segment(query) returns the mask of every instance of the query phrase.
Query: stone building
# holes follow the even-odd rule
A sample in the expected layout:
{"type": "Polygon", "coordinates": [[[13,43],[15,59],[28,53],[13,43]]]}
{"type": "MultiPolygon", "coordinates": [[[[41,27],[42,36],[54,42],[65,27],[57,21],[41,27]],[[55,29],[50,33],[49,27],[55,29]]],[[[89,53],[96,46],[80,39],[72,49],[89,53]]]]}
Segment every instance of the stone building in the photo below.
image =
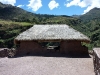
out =
{"type": "Polygon", "coordinates": [[[19,47],[17,48],[18,54],[26,54],[30,53],[34,54],[35,53],[37,54],[46,53],[47,51],[46,47],[41,47],[43,46],[39,43],[42,42],[58,42],[60,43],[59,47],[60,45],[60,53],[73,54],[87,54],[88,52],[88,48],[84,46],[82,46],[82,42],[84,42],[89,43],[90,41],[90,39],[86,36],[80,32],[65,24],[60,25],[56,24],[52,24],[54,25],[35,25],[29,29],[23,32],[17,36],[14,40],[15,44],[19,47]]]}

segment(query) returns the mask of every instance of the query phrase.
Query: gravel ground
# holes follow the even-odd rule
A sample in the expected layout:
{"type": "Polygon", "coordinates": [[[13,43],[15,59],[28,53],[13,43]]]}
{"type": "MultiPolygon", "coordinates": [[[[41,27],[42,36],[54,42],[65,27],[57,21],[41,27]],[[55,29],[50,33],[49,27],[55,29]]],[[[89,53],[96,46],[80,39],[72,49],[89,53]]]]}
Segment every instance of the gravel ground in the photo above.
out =
{"type": "Polygon", "coordinates": [[[93,66],[93,62],[92,58],[74,58],[58,57],[50,57],[34,56],[24,56],[26,57],[10,58],[6,58],[8,57],[2,58],[0,58],[0,75],[95,75],[94,73],[93,66]]]}

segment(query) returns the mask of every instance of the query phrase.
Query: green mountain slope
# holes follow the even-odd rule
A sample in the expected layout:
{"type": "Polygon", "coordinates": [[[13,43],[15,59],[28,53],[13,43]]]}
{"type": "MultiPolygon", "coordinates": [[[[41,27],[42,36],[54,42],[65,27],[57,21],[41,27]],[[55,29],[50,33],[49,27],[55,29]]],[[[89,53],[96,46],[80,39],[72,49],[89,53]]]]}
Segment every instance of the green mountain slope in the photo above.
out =
{"type": "Polygon", "coordinates": [[[35,15],[32,13],[30,13],[22,9],[15,6],[4,4],[0,3],[0,19],[9,20],[20,20],[33,19],[31,18],[35,15]]]}
{"type": "Polygon", "coordinates": [[[100,18],[100,8],[94,8],[85,14],[80,16],[80,19],[84,20],[82,21],[87,21],[91,20],[98,19],[100,18]]]}
{"type": "Polygon", "coordinates": [[[85,14],[80,16],[79,19],[83,20],[82,21],[82,25],[78,28],[81,28],[78,30],[82,31],[82,32],[90,37],[92,41],[91,40],[91,45],[94,47],[98,46],[97,47],[99,46],[100,48],[100,8],[95,8],[89,11],[89,12],[85,14]]]}
{"type": "Polygon", "coordinates": [[[14,45],[13,41],[16,36],[23,31],[27,29],[33,25],[36,24],[60,24],[64,23],[62,24],[75,25],[73,24],[79,25],[77,24],[81,22],[80,21],[79,19],[64,15],[58,16],[59,15],[54,15],[40,14],[36,14],[29,12],[26,11],[22,9],[15,6],[10,5],[6,4],[4,4],[0,3],[0,47],[13,47],[14,45]]]}
{"type": "Polygon", "coordinates": [[[0,3],[0,19],[6,20],[10,20],[18,22],[34,22],[35,21],[37,23],[51,23],[49,22],[54,23],[55,22],[56,23],[60,21],[61,22],[66,19],[70,19],[71,18],[72,20],[72,17],[64,15],[58,16],[59,15],[55,15],[41,14],[37,14],[26,11],[18,7],[6,4],[4,4],[0,3]],[[61,19],[62,18],[64,19],[61,19]],[[58,21],[55,21],[56,20],[58,21]]]}
{"type": "Polygon", "coordinates": [[[26,11],[22,9],[15,6],[13,6],[5,4],[0,3],[0,47],[14,47],[14,45],[13,41],[16,36],[20,33],[29,28],[33,25],[36,24],[67,24],[79,31],[85,34],[89,37],[91,38],[91,42],[90,45],[87,46],[90,48],[97,46],[100,46],[100,10],[99,8],[95,8],[91,10],[87,13],[83,15],[77,16],[73,16],[59,15],[55,15],[41,14],[37,14],[29,12],[26,11]]]}

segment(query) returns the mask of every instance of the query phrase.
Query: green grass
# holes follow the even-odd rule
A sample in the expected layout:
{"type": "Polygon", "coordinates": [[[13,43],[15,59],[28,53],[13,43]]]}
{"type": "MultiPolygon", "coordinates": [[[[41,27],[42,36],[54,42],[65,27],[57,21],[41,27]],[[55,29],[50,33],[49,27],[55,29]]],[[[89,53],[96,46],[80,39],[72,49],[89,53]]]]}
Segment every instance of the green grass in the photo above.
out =
{"type": "Polygon", "coordinates": [[[32,23],[24,22],[18,22],[8,21],[0,20],[0,24],[5,25],[14,25],[12,24],[16,25],[25,26],[34,25],[32,23]]]}

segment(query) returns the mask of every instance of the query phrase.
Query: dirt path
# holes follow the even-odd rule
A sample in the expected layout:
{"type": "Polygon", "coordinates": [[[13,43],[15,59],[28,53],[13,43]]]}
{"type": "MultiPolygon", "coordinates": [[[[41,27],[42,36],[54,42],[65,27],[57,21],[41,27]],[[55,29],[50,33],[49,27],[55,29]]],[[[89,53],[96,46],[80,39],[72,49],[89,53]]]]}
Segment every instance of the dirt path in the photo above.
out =
{"type": "Polygon", "coordinates": [[[26,56],[28,57],[11,58],[0,58],[0,75],[95,75],[93,69],[93,64],[92,60],[93,62],[92,58],[72,58],[56,57],[45,57],[31,56],[26,56]]]}

